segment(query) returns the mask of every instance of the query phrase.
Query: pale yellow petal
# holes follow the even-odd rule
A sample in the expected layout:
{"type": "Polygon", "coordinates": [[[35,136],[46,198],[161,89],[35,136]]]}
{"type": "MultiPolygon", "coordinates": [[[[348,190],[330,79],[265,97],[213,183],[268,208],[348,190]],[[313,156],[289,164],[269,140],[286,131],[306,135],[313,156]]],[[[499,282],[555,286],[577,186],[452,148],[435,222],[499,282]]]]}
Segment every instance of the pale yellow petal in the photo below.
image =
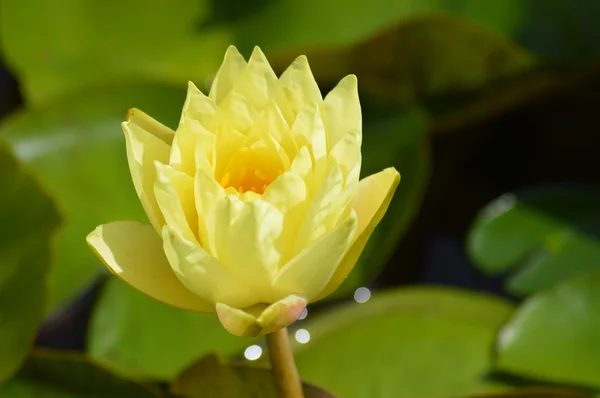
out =
{"type": "Polygon", "coordinates": [[[359,258],[367,242],[373,231],[385,214],[400,180],[400,174],[393,168],[389,168],[370,176],[360,181],[358,191],[353,205],[358,217],[358,222],[356,238],[351,247],[346,254],[323,292],[319,295],[319,299],[326,297],[338,288],[352,270],[359,258]]]}
{"type": "Polygon", "coordinates": [[[210,124],[209,129],[217,135],[222,130],[228,131],[235,130],[244,134],[248,134],[253,126],[260,113],[255,107],[255,104],[243,95],[238,92],[230,92],[221,103],[217,109],[210,124]]]}
{"type": "Polygon", "coordinates": [[[267,105],[269,101],[274,100],[281,111],[282,114],[289,124],[294,120],[294,115],[279,81],[263,52],[256,46],[247,64],[249,65],[238,75],[231,92],[237,92],[249,100],[257,111],[262,111],[267,105]]]}
{"type": "Polygon", "coordinates": [[[167,224],[173,229],[177,231],[186,239],[193,242],[197,242],[198,226],[198,216],[195,208],[194,191],[194,179],[187,174],[174,169],[159,162],[156,162],[157,177],[154,188],[157,201],[167,224]]]}
{"type": "Polygon", "coordinates": [[[245,68],[247,64],[243,56],[239,52],[235,46],[231,45],[228,48],[225,54],[223,62],[214,79],[210,91],[209,96],[216,104],[220,104],[225,97],[231,90],[236,79],[240,73],[245,68]]]}
{"type": "Polygon", "coordinates": [[[306,56],[302,55],[297,58],[284,72],[280,78],[280,82],[294,113],[298,114],[308,105],[314,103],[320,103],[322,99],[321,93],[312,73],[306,56]]]}
{"type": "Polygon", "coordinates": [[[212,119],[216,109],[216,106],[213,100],[208,97],[204,94],[190,81],[188,84],[187,96],[183,108],[180,124],[184,122],[186,118],[199,121],[202,124],[207,127],[212,119]]]}
{"type": "Polygon", "coordinates": [[[223,177],[226,170],[230,164],[234,156],[242,147],[245,143],[247,137],[234,129],[223,129],[218,132],[215,138],[214,172],[215,177],[220,181],[223,177]]]}
{"type": "Polygon", "coordinates": [[[113,273],[130,285],[149,296],[172,306],[192,311],[211,312],[215,311],[214,304],[203,300],[183,286],[170,267],[164,254],[162,240],[153,228],[149,225],[131,221],[121,221],[99,226],[87,236],[87,241],[91,248],[113,273]]]}
{"type": "Polygon", "coordinates": [[[128,111],[127,116],[127,121],[131,123],[139,126],[146,131],[155,136],[159,138],[166,143],[170,145],[173,140],[174,136],[174,131],[161,123],[157,121],[139,109],[133,108],[128,111]]]}
{"type": "Polygon", "coordinates": [[[354,237],[357,224],[357,215],[353,212],[335,228],[327,232],[312,244],[304,249],[278,272],[273,282],[275,293],[282,296],[292,294],[296,294],[307,298],[309,302],[314,300],[323,290],[336,270],[340,261],[348,249],[354,237]]]}
{"type": "MultiPolygon", "coordinates": [[[[329,154],[330,161],[341,166],[345,177],[348,177],[353,169],[358,167],[360,171],[361,159],[361,150],[362,132],[355,130],[346,133],[342,137],[331,150],[329,154]]],[[[353,173],[353,177],[356,178],[356,177],[353,173]]]]}
{"type": "Polygon", "coordinates": [[[342,173],[339,167],[335,166],[331,170],[319,190],[313,198],[304,217],[304,220],[298,231],[293,250],[295,254],[312,243],[327,231],[327,227],[324,223],[325,219],[333,212],[335,212],[338,198],[342,190],[344,181],[342,173]]]}
{"type": "Polygon", "coordinates": [[[292,161],[290,168],[290,171],[296,174],[302,178],[302,179],[306,179],[311,171],[312,171],[313,165],[310,153],[307,147],[301,147],[292,161]]]}
{"type": "Polygon", "coordinates": [[[193,176],[198,167],[207,168],[211,168],[212,161],[215,143],[215,136],[196,120],[183,117],[174,138],[169,160],[169,165],[178,170],[193,176]]]}
{"type": "Polygon", "coordinates": [[[328,138],[328,147],[333,148],[338,141],[348,132],[353,131],[362,131],[362,116],[358,93],[358,89],[356,76],[352,75],[348,75],[338,83],[338,84],[325,98],[323,104],[325,111],[324,119],[328,138]]]}
{"type": "Polygon", "coordinates": [[[271,100],[267,105],[262,114],[256,121],[256,123],[249,134],[249,139],[253,139],[257,140],[266,135],[271,135],[281,146],[285,151],[289,159],[292,159],[296,154],[298,149],[291,132],[290,128],[275,101],[271,100]]]}
{"type": "Polygon", "coordinates": [[[325,127],[318,104],[309,104],[303,111],[298,114],[291,129],[292,136],[296,142],[298,147],[306,146],[309,148],[315,163],[319,160],[324,158],[327,154],[327,137],[325,127]]]}
{"type": "Polygon", "coordinates": [[[279,263],[280,256],[275,246],[275,242],[281,233],[283,225],[283,217],[276,207],[260,199],[245,203],[236,196],[232,194],[216,204],[207,216],[208,235],[213,240],[214,254],[216,258],[247,282],[252,289],[260,294],[262,302],[271,302],[270,283],[279,263]]]}
{"type": "Polygon", "coordinates": [[[198,215],[199,231],[199,241],[204,248],[212,254],[214,249],[208,236],[207,227],[207,216],[209,212],[215,205],[219,201],[225,197],[225,189],[205,170],[199,169],[196,174],[194,181],[194,187],[196,208],[198,215]]]}
{"type": "Polygon", "coordinates": [[[166,163],[168,160],[171,147],[158,137],[150,133],[139,125],[132,122],[123,122],[122,127],[125,134],[126,141],[127,155],[130,171],[134,185],[139,198],[151,224],[153,225],[157,232],[160,231],[164,223],[164,219],[156,200],[154,192],[154,184],[156,177],[155,161],[166,163]]]}
{"type": "Polygon", "coordinates": [[[206,301],[215,303],[220,302],[236,308],[245,308],[261,302],[249,284],[205,251],[202,247],[195,243],[186,240],[166,225],[163,230],[163,241],[165,254],[175,274],[184,286],[206,301]]]}

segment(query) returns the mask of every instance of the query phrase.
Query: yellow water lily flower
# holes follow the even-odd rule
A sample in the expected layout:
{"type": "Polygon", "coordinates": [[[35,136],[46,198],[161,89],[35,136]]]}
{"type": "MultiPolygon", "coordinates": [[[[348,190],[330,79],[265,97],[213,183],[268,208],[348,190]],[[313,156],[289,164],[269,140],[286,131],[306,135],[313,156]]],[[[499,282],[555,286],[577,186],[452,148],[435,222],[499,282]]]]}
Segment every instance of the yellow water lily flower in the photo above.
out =
{"type": "Polygon", "coordinates": [[[190,82],[179,126],[175,132],[139,110],[132,109],[123,125],[130,171],[136,190],[151,224],[121,221],[98,226],[87,238],[89,244],[110,270],[132,286],[149,296],[173,306],[194,311],[216,311],[223,325],[233,334],[247,336],[269,333],[294,322],[308,303],[329,295],[342,283],[356,263],[370,235],[386,211],[400,178],[397,170],[390,168],[358,181],[361,164],[362,119],[355,75],[347,76],[323,99],[305,57],[298,57],[278,79],[261,50],[256,48],[247,62],[232,45],[228,50],[207,97],[190,82]]]}

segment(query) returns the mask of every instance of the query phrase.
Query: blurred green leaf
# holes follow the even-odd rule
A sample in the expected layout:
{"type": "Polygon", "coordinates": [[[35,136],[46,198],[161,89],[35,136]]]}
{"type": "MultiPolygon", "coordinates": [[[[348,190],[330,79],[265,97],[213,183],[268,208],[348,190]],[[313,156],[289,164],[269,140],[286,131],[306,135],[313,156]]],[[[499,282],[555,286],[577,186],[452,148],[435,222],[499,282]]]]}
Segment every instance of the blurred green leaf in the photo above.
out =
{"type": "Polygon", "coordinates": [[[0,134],[10,143],[18,158],[24,162],[53,196],[67,223],[58,236],[56,262],[50,278],[51,293],[50,308],[55,308],[72,297],[93,281],[99,270],[103,268],[85,242],[85,236],[100,224],[117,220],[146,220],[145,215],[134,190],[127,164],[124,137],[120,127],[127,110],[132,107],[139,107],[165,124],[176,126],[181,107],[185,98],[185,92],[162,86],[127,86],[91,91],[83,96],[71,98],[34,110],[24,111],[7,120],[0,129],[0,134]]]}
{"type": "Polygon", "coordinates": [[[388,110],[377,109],[369,111],[368,107],[377,107],[376,103],[365,101],[365,117],[362,150],[362,161],[361,178],[378,172],[393,165],[401,174],[401,181],[385,216],[373,233],[355,268],[342,285],[336,292],[333,297],[345,295],[370,282],[387,263],[405,232],[417,215],[429,181],[431,165],[431,156],[429,142],[427,138],[427,120],[424,114],[416,108],[410,108],[405,110],[395,109],[393,118],[376,113],[380,112],[387,113],[388,110]]]}
{"type": "Polygon", "coordinates": [[[59,222],[59,217],[53,202],[30,175],[26,172],[10,152],[4,143],[0,143],[0,186],[2,190],[0,197],[0,272],[0,383],[17,370],[26,356],[32,344],[39,324],[43,318],[48,292],[47,280],[51,258],[50,245],[59,222]]]}
{"type": "Polygon", "coordinates": [[[231,43],[231,35],[227,30],[216,28],[199,35],[196,29],[197,22],[209,13],[208,2],[204,0],[176,0],[165,2],[149,2],[142,0],[131,0],[124,2],[113,0],[99,2],[92,0],[39,2],[35,0],[7,0],[0,2],[0,35],[3,54],[8,64],[20,78],[26,99],[32,103],[38,105],[65,94],[79,93],[108,84],[137,82],[150,80],[163,83],[176,83],[184,86],[188,80],[202,81],[210,74],[215,73],[220,64],[227,45],[231,43]]]}
{"type": "Polygon", "coordinates": [[[505,301],[488,296],[451,289],[413,288],[378,294],[365,304],[352,304],[321,314],[299,325],[310,333],[310,341],[304,345],[297,344],[296,359],[301,376],[307,381],[324,387],[343,398],[382,397],[440,398],[498,390],[503,386],[485,381],[485,376],[491,369],[491,351],[496,331],[511,313],[513,307],[505,301]]]}
{"type": "MultiPolygon", "coordinates": [[[[272,373],[266,369],[224,363],[215,356],[209,356],[197,362],[181,373],[173,382],[171,386],[172,393],[183,398],[231,398],[246,397],[277,398],[278,396],[272,373]]],[[[313,386],[304,383],[305,398],[333,398],[332,394],[313,386]]]]}
{"type": "Polygon", "coordinates": [[[550,290],[530,297],[516,312],[510,321],[503,328],[499,337],[497,367],[501,370],[540,379],[587,386],[600,387],[600,316],[600,269],[569,279],[550,290]]]}
{"type": "Polygon", "coordinates": [[[0,398],[141,398],[155,398],[163,396],[158,389],[122,379],[102,368],[86,360],[84,356],[75,353],[44,350],[37,350],[32,354],[16,377],[0,385],[0,398]]]}
{"type": "Polygon", "coordinates": [[[468,397],[471,398],[593,398],[596,396],[593,394],[578,390],[574,390],[563,388],[533,387],[529,388],[523,388],[500,393],[495,393],[468,397]]]}
{"type": "Polygon", "coordinates": [[[480,268],[492,275],[514,270],[514,274],[508,281],[508,289],[515,294],[528,294],[548,288],[571,276],[600,266],[600,196],[599,192],[561,188],[537,189],[518,194],[507,194],[493,201],[485,207],[475,221],[468,239],[468,250],[471,257],[480,268]]]}
{"type": "Polygon", "coordinates": [[[242,339],[227,332],[220,323],[216,314],[201,314],[177,309],[147,297],[119,280],[114,276],[104,288],[91,319],[88,340],[88,354],[95,360],[125,375],[136,378],[151,378],[170,380],[193,361],[210,352],[226,355],[237,353],[252,343],[252,339],[242,339]]]}

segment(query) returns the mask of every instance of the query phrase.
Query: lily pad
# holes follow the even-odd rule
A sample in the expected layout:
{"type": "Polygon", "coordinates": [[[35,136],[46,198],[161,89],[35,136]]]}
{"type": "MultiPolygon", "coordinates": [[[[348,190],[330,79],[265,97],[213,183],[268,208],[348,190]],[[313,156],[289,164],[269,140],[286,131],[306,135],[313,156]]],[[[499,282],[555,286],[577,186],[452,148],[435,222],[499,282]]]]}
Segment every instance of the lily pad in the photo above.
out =
{"type": "Polygon", "coordinates": [[[96,398],[103,397],[126,398],[159,398],[164,396],[156,386],[144,385],[125,380],[90,362],[82,354],[45,350],[34,351],[16,377],[0,385],[0,398],[96,398]]]}
{"type": "Polygon", "coordinates": [[[550,290],[531,296],[515,313],[509,322],[503,327],[499,336],[497,366],[499,370],[529,377],[540,380],[547,380],[552,382],[593,387],[600,389],[600,328],[600,268],[569,279],[550,290]]]}
{"type": "Polygon", "coordinates": [[[150,378],[170,380],[196,359],[212,352],[224,355],[229,355],[239,352],[252,343],[253,339],[243,339],[230,334],[222,327],[215,313],[201,314],[174,308],[149,298],[113,276],[102,293],[97,304],[91,320],[88,338],[88,352],[92,359],[129,377],[141,379],[150,378]]]}
{"type": "Polygon", "coordinates": [[[504,386],[485,379],[492,369],[491,352],[496,332],[512,312],[512,306],[505,301],[489,296],[452,289],[424,288],[410,288],[376,294],[364,304],[350,304],[318,315],[299,326],[304,331],[295,333],[304,344],[296,344],[296,360],[303,380],[323,386],[335,394],[345,398],[380,397],[443,398],[501,390],[504,386]]]}
{"type": "Polygon", "coordinates": [[[57,102],[35,110],[24,110],[5,121],[0,128],[0,134],[10,145],[19,159],[24,162],[39,181],[54,198],[65,221],[65,226],[60,232],[56,245],[55,265],[51,271],[49,308],[54,309],[72,298],[92,282],[103,268],[86,243],[85,238],[97,225],[116,220],[147,220],[134,190],[126,160],[125,141],[120,126],[128,109],[134,107],[141,108],[166,124],[176,126],[181,107],[185,98],[185,92],[168,87],[148,85],[140,86],[114,87],[91,91],[85,95],[57,102]]]}
{"type": "Polygon", "coordinates": [[[2,191],[0,199],[0,285],[0,383],[16,371],[23,361],[32,345],[37,329],[43,318],[48,294],[47,280],[52,256],[51,245],[59,223],[59,216],[51,199],[39,186],[32,176],[24,170],[4,143],[0,143],[0,184],[2,191]]]}
{"type": "Polygon", "coordinates": [[[508,290],[515,294],[524,295],[544,290],[567,278],[600,267],[600,193],[593,190],[558,188],[541,188],[517,194],[507,194],[493,201],[484,208],[474,222],[468,241],[468,250],[471,257],[478,266],[487,273],[494,274],[512,273],[507,283],[508,290]]]}

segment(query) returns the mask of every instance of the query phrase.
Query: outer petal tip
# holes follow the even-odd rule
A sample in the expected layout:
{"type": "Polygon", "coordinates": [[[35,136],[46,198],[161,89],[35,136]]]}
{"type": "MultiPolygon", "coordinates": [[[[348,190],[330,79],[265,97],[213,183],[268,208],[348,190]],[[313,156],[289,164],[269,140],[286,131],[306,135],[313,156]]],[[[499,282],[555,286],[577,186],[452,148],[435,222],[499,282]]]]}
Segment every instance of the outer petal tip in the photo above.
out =
{"type": "Polygon", "coordinates": [[[241,337],[253,337],[270,333],[290,325],[296,321],[307,305],[307,300],[302,297],[295,295],[291,295],[274,303],[267,307],[262,303],[246,309],[236,309],[222,303],[217,303],[216,310],[219,319],[227,331],[235,335],[241,337]]]}

